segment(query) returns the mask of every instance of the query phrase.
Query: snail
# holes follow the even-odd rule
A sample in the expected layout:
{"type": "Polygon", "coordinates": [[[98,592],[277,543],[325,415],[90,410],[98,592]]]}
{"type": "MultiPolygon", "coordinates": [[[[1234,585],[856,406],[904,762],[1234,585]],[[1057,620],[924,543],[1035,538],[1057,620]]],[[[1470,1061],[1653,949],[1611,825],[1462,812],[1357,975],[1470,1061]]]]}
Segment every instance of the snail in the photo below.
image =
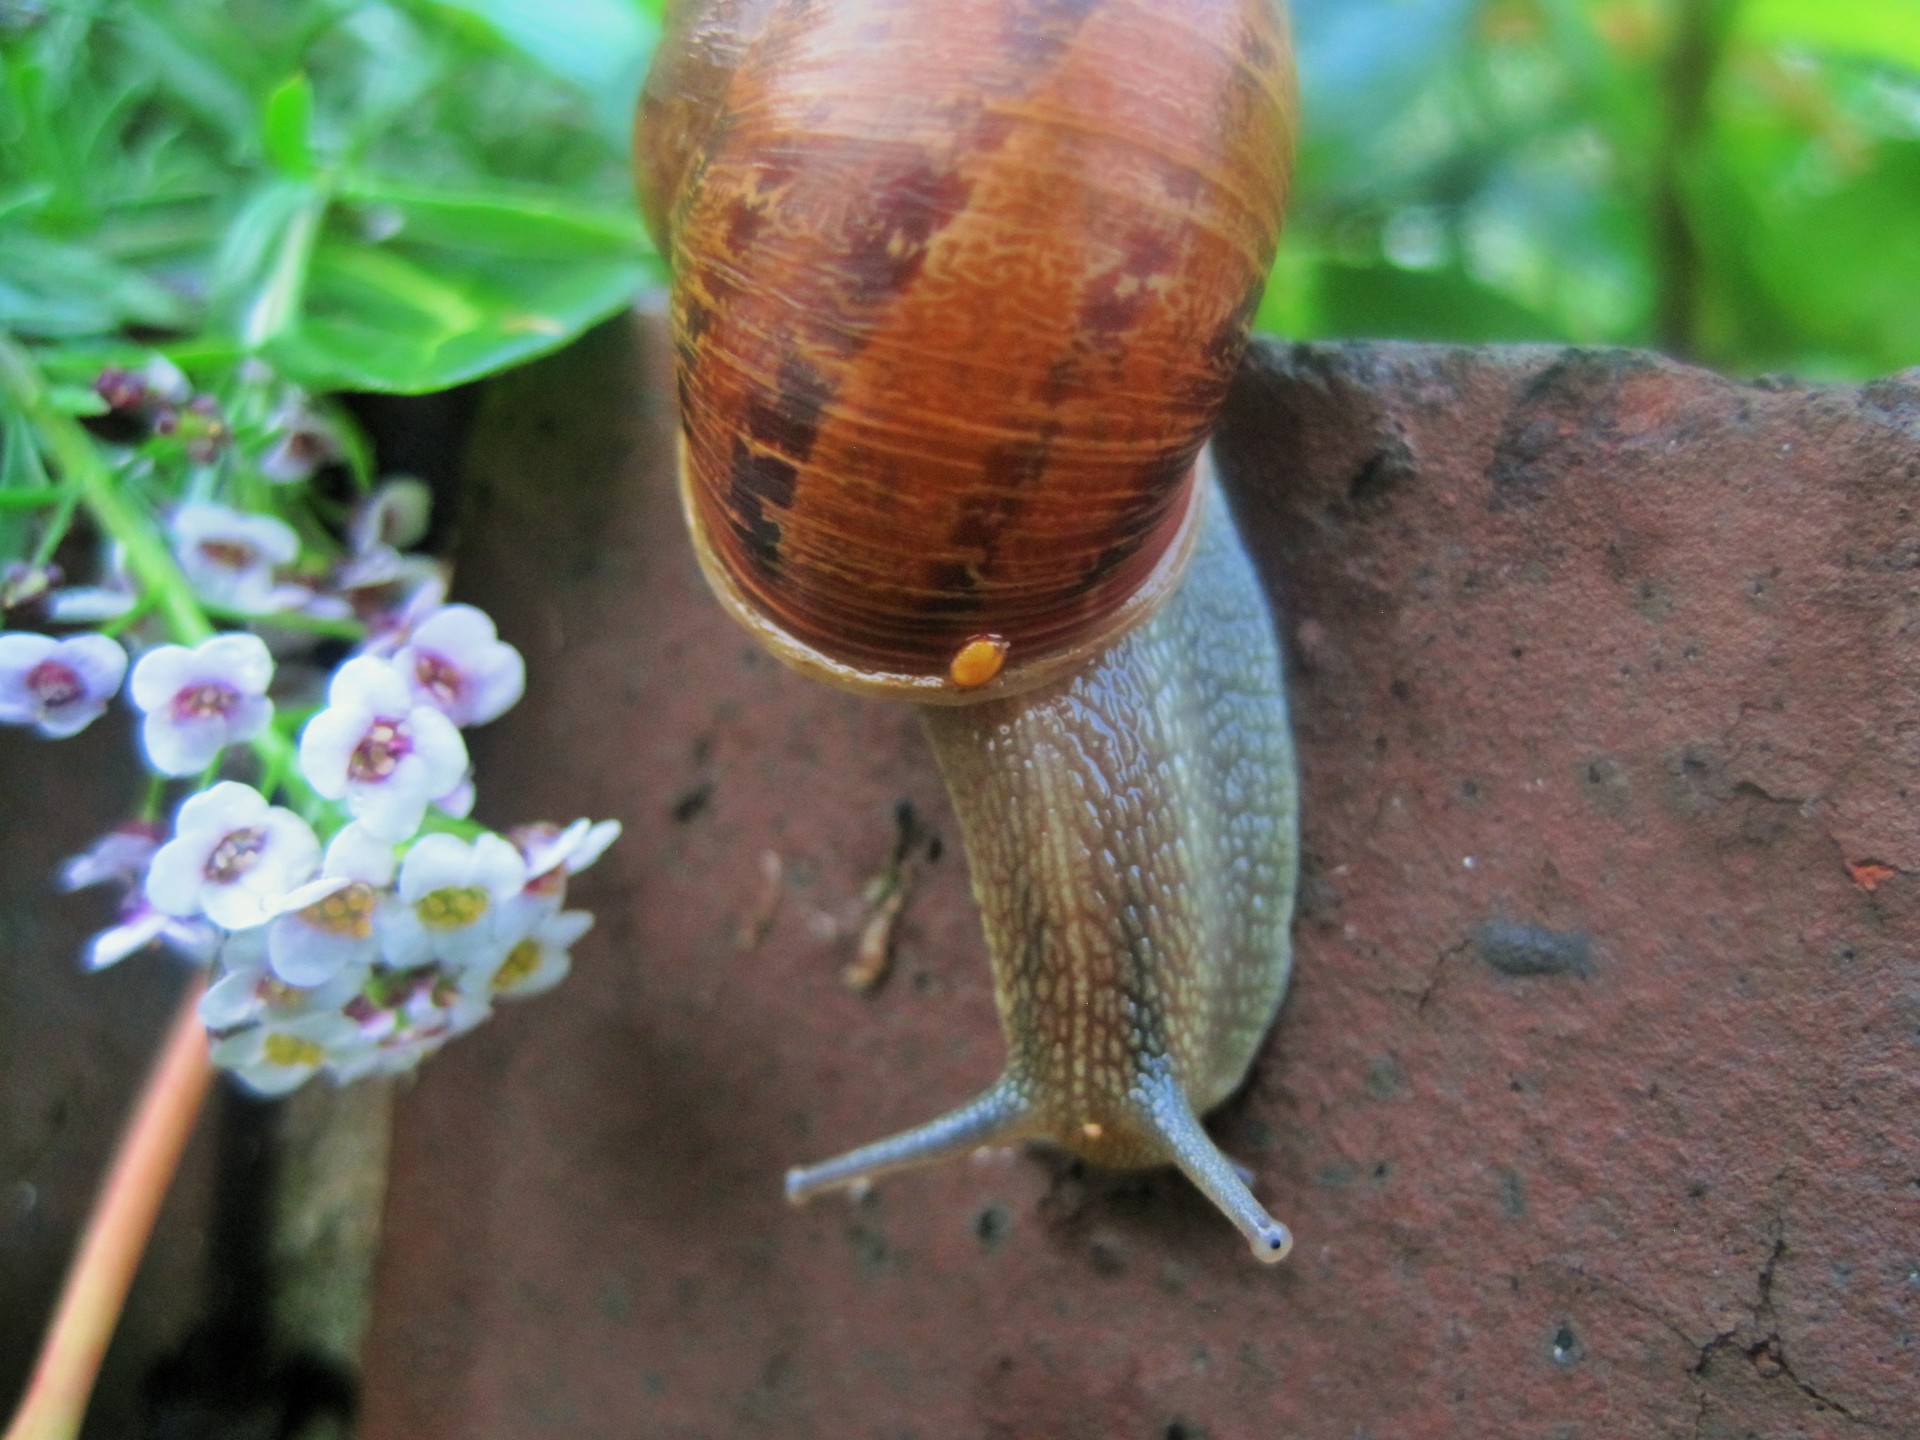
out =
{"type": "Polygon", "coordinates": [[[1297,853],[1295,768],[1274,625],[1204,447],[1242,354],[1276,245],[1291,163],[1295,92],[1280,0],[691,0],[670,9],[635,127],[643,211],[674,272],[671,305],[681,419],[680,492],[703,572],[726,609],[783,662],[834,685],[918,704],[958,816],[986,934],[1010,1060],[996,1085],[931,1123],[787,1174],[793,1201],[980,1147],[1043,1139],[1105,1167],[1179,1166],[1269,1261],[1292,1245],[1197,1119],[1242,1084],[1286,989],[1297,853]]]}

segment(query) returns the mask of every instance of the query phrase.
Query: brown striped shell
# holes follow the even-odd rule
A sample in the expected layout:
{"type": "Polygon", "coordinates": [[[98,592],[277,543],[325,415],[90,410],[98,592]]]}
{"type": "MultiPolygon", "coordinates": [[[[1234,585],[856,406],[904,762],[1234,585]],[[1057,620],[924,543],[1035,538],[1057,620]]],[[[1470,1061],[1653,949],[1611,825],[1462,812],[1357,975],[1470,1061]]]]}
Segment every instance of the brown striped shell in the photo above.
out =
{"type": "Polygon", "coordinates": [[[1178,573],[1191,527],[1193,462],[1225,399],[1277,242],[1294,127],[1291,52],[1275,0],[695,0],[674,10],[641,106],[637,152],[648,218],[672,260],[686,502],[705,568],[729,606],[782,657],[833,680],[935,700],[958,698],[949,668],[989,636],[1007,663],[981,690],[1014,690],[1060,670],[1151,608],[1178,573]]]}

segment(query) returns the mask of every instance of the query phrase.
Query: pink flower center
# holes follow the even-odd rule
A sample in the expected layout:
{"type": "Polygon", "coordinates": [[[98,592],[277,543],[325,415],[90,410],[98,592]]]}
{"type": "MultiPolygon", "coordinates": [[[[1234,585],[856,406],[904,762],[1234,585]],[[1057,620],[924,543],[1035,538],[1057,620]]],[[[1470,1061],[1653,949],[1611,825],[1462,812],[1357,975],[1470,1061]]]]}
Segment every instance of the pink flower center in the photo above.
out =
{"type": "Polygon", "coordinates": [[[172,716],[179,721],[201,720],[225,717],[238,705],[240,698],[237,692],[227,685],[210,681],[191,685],[179,691],[171,703],[172,716]]]}
{"type": "Polygon", "coordinates": [[[213,850],[202,871],[206,879],[217,884],[232,884],[256,867],[267,849],[267,838],[264,830],[256,827],[235,830],[228,833],[213,850]]]}
{"type": "Polygon", "coordinates": [[[198,542],[197,548],[202,557],[215,566],[235,571],[244,571],[252,568],[259,563],[259,553],[256,548],[244,542],[229,540],[206,539],[198,542]]]}
{"type": "Polygon", "coordinates": [[[404,721],[376,719],[350,756],[348,770],[349,779],[362,783],[385,781],[390,778],[401,760],[413,751],[412,734],[404,721]]]}
{"type": "Polygon", "coordinates": [[[51,710],[71,705],[86,697],[86,687],[78,674],[70,667],[56,660],[47,659],[34,666],[26,675],[26,685],[43,707],[51,710]]]}
{"type": "Polygon", "coordinates": [[[418,654],[416,673],[419,684],[444,705],[452,705],[458,701],[463,685],[462,675],[458,668],[439,655],[423,651],[418,654]]]}

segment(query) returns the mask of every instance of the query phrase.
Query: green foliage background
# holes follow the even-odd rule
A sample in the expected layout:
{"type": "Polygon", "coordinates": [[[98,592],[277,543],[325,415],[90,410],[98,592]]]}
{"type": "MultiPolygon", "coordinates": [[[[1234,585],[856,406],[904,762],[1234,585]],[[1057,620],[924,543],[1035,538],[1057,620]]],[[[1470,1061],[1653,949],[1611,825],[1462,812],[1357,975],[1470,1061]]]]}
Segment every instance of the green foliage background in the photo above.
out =
{"type": "MultiPolygon", "coordinates": [[[[103,363],[158,345],[193,372],[255,352],[310,389],[429,390],[479,376],[558,345],[662,276],[631,207],[626,158],[629,108],[657,30],[659,0],[0,0],[0,329],[26,342],[51,379],[77,389],[103,363]]],[[[1650,344],[1727,368],[1853,378],[1920,361],[1920,0],[1293,0],[1307,110],[1293,214],[1260,323],[1291,335],[1650,344]]]]}

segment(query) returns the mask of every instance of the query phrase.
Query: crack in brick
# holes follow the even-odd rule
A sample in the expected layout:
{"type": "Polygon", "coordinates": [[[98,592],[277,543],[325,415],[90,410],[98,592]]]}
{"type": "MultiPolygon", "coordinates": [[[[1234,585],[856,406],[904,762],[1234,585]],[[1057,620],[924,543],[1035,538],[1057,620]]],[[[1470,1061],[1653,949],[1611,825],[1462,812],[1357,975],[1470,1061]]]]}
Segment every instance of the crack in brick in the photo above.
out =
{"type": "Polygon", "coordinates": [[[1689,1372],[1700,1406],[1693,1425],[1696,1440],[1712,1407],[1712,1393],[1705,1374],[1715,1358],[1736,1349],[1766,1379],[1783,1378],[1811,1402],[1841,1417],[1848,1424],[1874,1433],[1888,1433],[1887,1426],[1856,1413],[1797,1374],[1787,1355],[1772,1297],[1779,1265],[1788,1250],[1783,1223],[1777,1214],[1772,1222],[1773,1242],[1758,1274],[1751,1325],[1719,1333],[1698,1347],[1697,1357],[1689,1372]],[[1759,1334],[1759,1339],[1742,1342],[1742,1332],[1759,1334]]]}

